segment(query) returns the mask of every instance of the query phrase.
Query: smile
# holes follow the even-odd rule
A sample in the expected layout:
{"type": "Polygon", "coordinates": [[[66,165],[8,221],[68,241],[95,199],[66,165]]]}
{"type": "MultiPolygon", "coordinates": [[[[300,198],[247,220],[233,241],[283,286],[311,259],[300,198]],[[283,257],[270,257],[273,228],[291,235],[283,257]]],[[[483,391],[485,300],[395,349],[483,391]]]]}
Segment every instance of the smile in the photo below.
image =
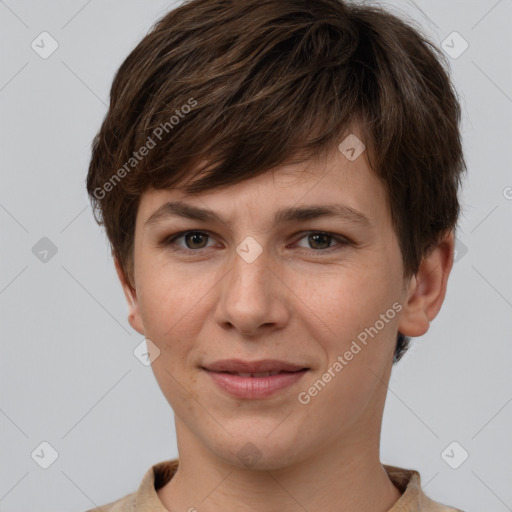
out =
{"type": "Polygon", "coordinates": [[[272,396],[297,383],[309,369],[302,366],[286,362],[274,360],[267,360],[251,362],[236,360],[226,360],[213,363],[203,368],[216,386],[223,392],[233,397],[241,399],[260,399],[272,396]]]}

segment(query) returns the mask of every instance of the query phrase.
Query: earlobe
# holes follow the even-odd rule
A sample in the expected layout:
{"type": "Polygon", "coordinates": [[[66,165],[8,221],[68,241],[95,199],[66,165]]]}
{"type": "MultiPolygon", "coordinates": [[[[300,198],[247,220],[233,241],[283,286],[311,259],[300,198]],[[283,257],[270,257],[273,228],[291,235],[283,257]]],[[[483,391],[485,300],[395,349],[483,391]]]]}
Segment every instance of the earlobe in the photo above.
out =
{"type": "Polygon", "coordinates": [[[130,284],[121,266],[117,257],[113,255],[114,259],[114,263],[118,277],[121,283],[128,306],[128,321],[132,328],[141,334],[145,336],[143,324],[141,319],[138,301],[136,291],[130,284]]]}
{"type": "Polygon", "coordinates": [[[399,322],[398,329],[403,335],[414,337],[421,336],[427,332],[431,322],[437,315],[442,305],[446,292],[448,278],[453,265],[454,245],[454,232],[449,232],[441,238],[438,242],[423,259],[416,274],[411,279],[404,302],[402,314],[399,322]]]}

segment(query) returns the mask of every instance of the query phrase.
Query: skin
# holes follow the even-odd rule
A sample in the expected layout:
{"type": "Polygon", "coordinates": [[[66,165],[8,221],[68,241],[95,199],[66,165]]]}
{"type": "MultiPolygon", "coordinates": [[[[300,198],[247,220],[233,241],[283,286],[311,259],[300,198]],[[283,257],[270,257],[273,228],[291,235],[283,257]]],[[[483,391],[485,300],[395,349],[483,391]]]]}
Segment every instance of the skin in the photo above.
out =
{"type": "Polygon", "coordinates": [[[381,424],[397,331],[410,336],[424,335],[442,305],[453,260],[454,238],[449,232],[423,260],[416,275],[404,280],[401,252],[392,226],[385,190],[368,165],[366,152],[352,162],[335,149],[322,159],[280,167],[254,179],[200,195],[188,196],[177,190],[147,190],[141,197],[135,227],[133,289],[116,260],[116,268],[129,305],[128,319],[132,327],[154,343],[161,352],[151,365],[159,386],[174,411],[180,463],[177,473],[157,494],[168,511],[186,510],[292,511],[303,510],[387,512],[402,495],[388,477],[379,459],[381,424]],[[254,400],[234,399],[218,388],[200,365],[231,357],[247,360],[280,359],[311,368],[299,382],[269,398],[254,400]],[[403,307],[307,405],[298,402],[298,393],[308,390],[349,347],[358,334],[375,323],[396,302],[403,307]],[[333,217],[273,225],[274,212],[285,207],[336,203],[347,205],[368,217],[368,226],[333,217]],[[217,212],[226,222],[218,223],[171,217],[145,229],[145,222],[165,201],[178,200],[217,212]],[[236,247],[249,235],[256,239],[264,251],[250,264],[237,254],[236,247]],[[174,242],[175,251],[161,242],[184,230],[207,232],[202,238],[182,237],[174,242]],[[259,459],[250,467],[236,454],[250,441],[259,459]],[[307,239],[319,231],[332,234],[333,238],[307,239]],[[179,253],[179,248],[197,251],[191,254],[179,253]]]}

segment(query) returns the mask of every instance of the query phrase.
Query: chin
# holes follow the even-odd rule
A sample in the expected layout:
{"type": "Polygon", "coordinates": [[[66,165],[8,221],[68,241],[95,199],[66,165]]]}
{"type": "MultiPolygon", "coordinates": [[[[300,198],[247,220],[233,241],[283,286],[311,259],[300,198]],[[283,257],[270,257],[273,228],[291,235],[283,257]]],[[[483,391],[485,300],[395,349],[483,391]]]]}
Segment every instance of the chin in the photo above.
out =
{"type": "Polygon", "coordinates": [[[283,431],[280,436],[274,432],[269,436],[270,429],[258,434],[253,431],[251,434],[229,437],[211,448],[216,455],[227,463],[241,469],[260,471],[273,471],[283,469],[294,465],[307,457],[307,447],[298,444],[291,433],[283,431]]]}

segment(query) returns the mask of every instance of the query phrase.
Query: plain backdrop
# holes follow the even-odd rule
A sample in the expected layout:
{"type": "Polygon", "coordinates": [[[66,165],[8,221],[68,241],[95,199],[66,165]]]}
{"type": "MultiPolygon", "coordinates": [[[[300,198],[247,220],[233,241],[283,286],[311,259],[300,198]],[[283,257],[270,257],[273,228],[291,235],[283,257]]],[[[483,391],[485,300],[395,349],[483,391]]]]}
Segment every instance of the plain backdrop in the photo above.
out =
{"type": "MultiPolygon", "coordinates": [[[[0,245],[0,511],[82,511],[134,492],[150,465],[177,456],[173,415],[149,368],[143,365],[132,352],[144,339],[129,326],[124,295],[117,279],[104,234],[94,221],[85,188],[91,141],[105,115],[111,81],[119,65],[160,16],[177,4],[161,0],[0,0],[0,245]]],[[[463,109],[463,134],[468,174],[461,197],[463,212],[458,233],[457,256],[444,305],[427,335],[414,340],[410,350],[393,370],[383,421],[381,461],[420,471],[426,494],[434,499],[469,511],[512,511],[512,381],[510,368],[512,353],[512,179],[510,154],[512,102],[511,36],[512,0],[419,0],[380,2],[394,12],[413,20],[448,56],[451,72],[463,109]]]]}

